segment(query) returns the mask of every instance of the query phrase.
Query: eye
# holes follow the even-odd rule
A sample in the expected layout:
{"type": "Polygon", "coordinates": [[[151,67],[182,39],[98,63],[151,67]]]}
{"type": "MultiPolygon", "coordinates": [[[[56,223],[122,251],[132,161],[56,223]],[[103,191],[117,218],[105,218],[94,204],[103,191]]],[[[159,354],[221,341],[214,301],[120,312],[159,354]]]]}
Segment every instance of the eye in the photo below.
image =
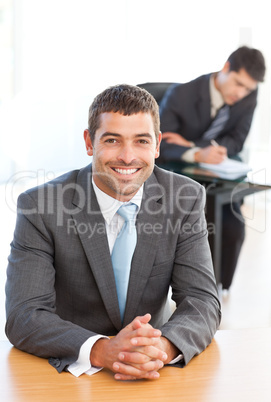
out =
{"type": "Polygon", "coordinates": [[[149,141],[145,139],[140,139],[138,142],[141,144],[149,144],[149,141]]]}
{"type": "Polygon", "coordinates": [[[105,140],[106,143],[113,144],[117,142],[118,141],[114,138],[109,138],[105,140]]]}

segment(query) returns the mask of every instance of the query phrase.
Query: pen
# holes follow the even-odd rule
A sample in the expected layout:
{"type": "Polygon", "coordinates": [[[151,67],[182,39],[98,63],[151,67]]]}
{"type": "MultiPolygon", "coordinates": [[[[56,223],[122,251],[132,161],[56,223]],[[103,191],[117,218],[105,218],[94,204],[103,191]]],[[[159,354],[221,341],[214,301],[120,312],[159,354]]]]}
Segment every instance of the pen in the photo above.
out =
{"type": "Polygon", "coordinates": [[[213,146],[217,147],[220,145],[213,139],[210,141],[213,146]]]}
{"type": "MultiPolygon", "coordinates": [[[[218,143],[213,139],[209,142],[211,142],[211,146],[212,145],[215,147],[220,147],[218,143]]],[[[225,159],[223,160],[227,159],[227,153],[226,153],[223,158],[225,159]]]]}

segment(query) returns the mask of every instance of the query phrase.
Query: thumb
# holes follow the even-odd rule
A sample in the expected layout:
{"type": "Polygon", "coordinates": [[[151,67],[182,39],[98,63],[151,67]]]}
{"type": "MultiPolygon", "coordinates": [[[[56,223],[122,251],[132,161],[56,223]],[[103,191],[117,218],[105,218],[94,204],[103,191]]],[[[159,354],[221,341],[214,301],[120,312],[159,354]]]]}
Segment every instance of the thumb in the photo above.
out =
{"type": "Polygon", "coordinates": [[[130,325],[131,325],[133,330],[139,329],[142,325],[143,324],[147,324],[151,319],[151,315],[148,313],[143,316],[139,316],[134,319],[131,323],[130,325]]]}

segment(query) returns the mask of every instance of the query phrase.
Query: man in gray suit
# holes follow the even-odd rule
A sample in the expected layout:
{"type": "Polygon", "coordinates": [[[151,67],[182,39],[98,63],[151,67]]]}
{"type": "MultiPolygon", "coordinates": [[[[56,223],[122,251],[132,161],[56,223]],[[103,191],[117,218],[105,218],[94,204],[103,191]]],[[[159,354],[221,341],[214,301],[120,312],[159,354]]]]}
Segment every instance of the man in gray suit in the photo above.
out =
{"type": "Polygon", "coordinates": [[[66,370],[77,376],[83,373],[91,374],[105,367],[113,371],[118,380],[159,377],[159,370],[165,363],[183,367],[196,355],[203,351],[211,341],[220,321],[220,309],[208,243],[204,212],[205,195],[203,187],[189,179],[163,170],[154,165],[154,160],[158,157],[161,138],[158,107],[153,97],[145,90],[126,84],[106,89],[94,99],[89,111],[89,127],[84,133],[87,154],[93,157],[92,164],[82,169],[70,172],[46,184],[27,191],[18,197],[18,216],[7,272],[6,295],[6,310],[7,314],[6,333],[9,339],[17,348],[45,358],[60,372],[66,370]],[[123,220],[117,212],[120,206],[132,204],[137,206],[136,223],[137,240],[128,274],[129,279],[124,316],[121,318],[117,287],[111,257],[123,220]],[[168,315],[167,306],[170,286],[177,309],[168,315]]]}

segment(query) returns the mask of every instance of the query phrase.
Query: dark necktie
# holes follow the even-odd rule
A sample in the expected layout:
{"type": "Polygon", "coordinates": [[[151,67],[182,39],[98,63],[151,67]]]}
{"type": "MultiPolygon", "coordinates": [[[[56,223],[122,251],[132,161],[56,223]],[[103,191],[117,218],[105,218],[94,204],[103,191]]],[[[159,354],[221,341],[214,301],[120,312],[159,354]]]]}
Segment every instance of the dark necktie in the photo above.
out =
{"type": "Polygon", "coordinates": [[[127,290],[128,286],[130,271],[131,263],[137,240],[137,236],[135,222],[135,215],[137,207],[134,203],[129,205],[124,205],[119,208],[117,212],[119,215],[123,217],[125,221],[121,230],[115,242],[112,253],[111,257],[115,278],[117,290],[119,304],[120,314],[123,322],[123,319],[126,303],[127,290]]]}
{"type": "Polygon", "coordinates": [[[215,118],[208,129],[204,133],[202,138],[206,140],[211,140],[217,137],[225,126],[226,123],[229,118],[230,110],[228,105],[224,105],[218,112],[215,118]]]}

